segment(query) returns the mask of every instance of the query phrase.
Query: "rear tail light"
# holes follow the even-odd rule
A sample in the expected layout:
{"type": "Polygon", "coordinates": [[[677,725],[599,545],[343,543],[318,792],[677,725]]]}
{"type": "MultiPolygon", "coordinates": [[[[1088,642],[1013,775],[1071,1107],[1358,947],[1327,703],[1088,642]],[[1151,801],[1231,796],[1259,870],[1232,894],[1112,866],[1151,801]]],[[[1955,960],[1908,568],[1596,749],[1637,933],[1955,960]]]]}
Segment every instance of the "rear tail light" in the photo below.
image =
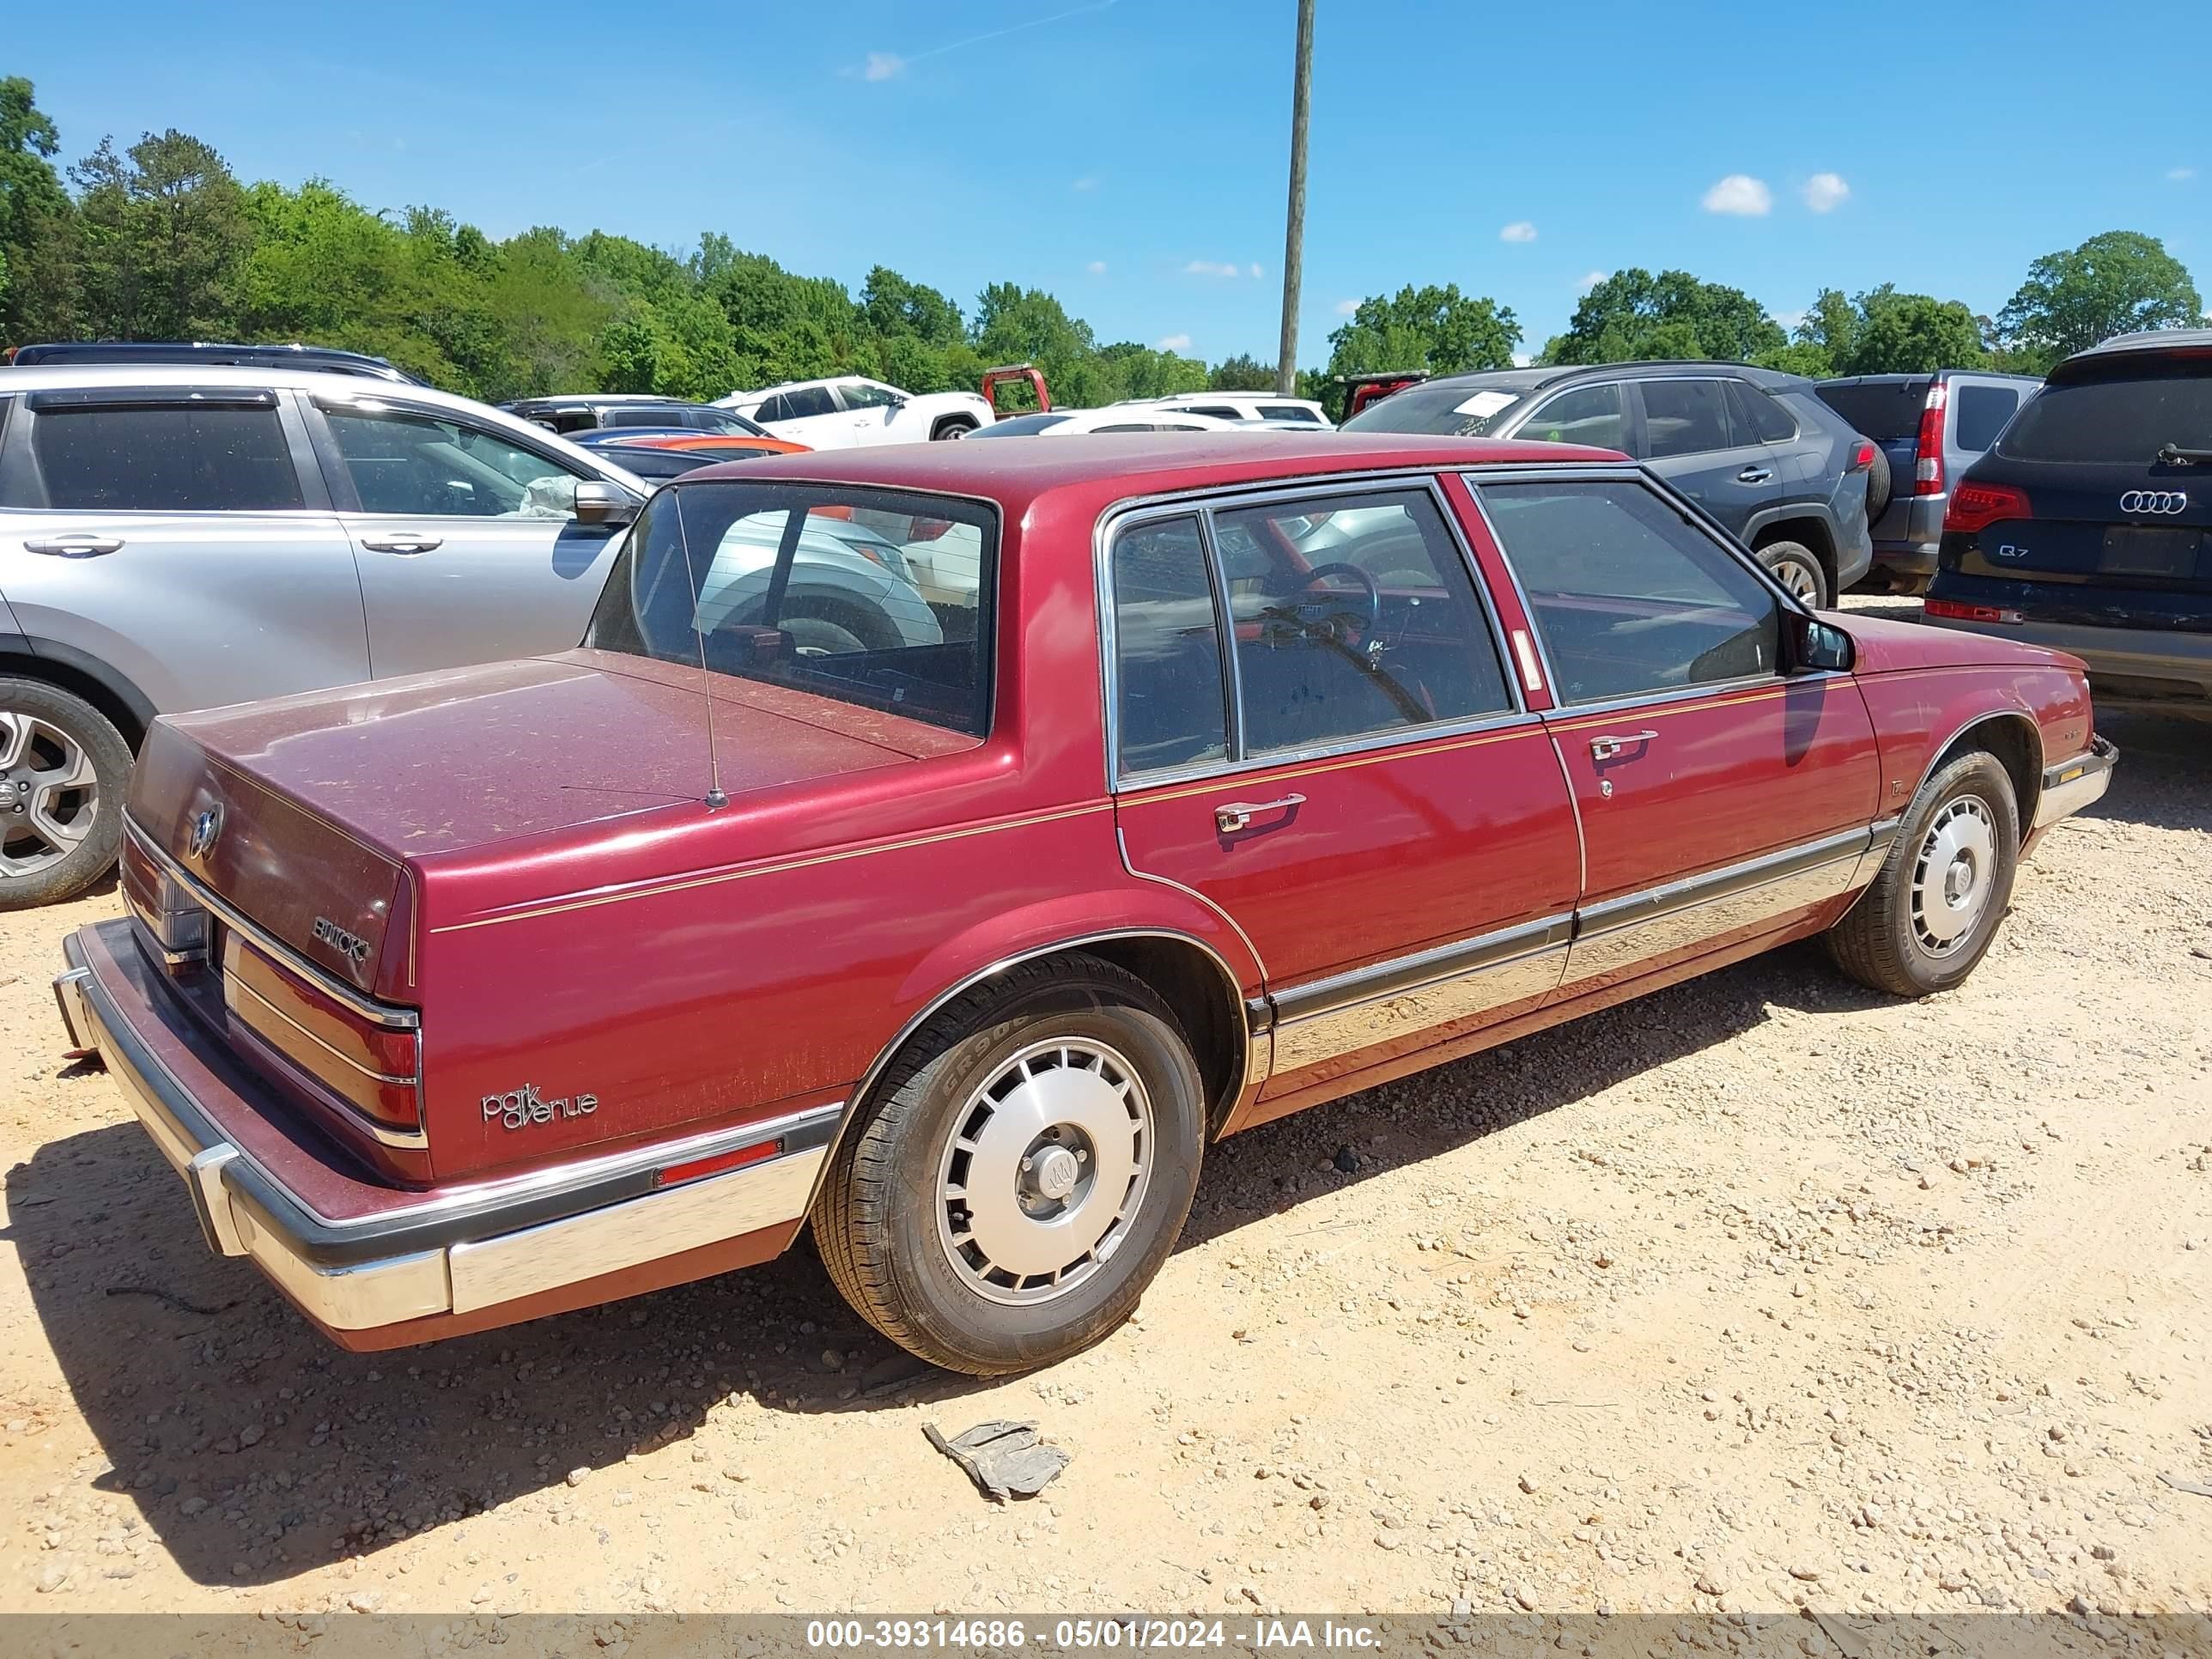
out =
{"type": "Polygon", "coordinates": [[[1929,599],[1923,603],[1925,616],[1965,622],[2005,625],[2019,625],[2024,619],[2018,610],[1958,603],[1954,601],[1929,599]]]}
{"type": "Polygon", "coordinates": [[[1998,520],[2033,519],[2033,514],[2028,497],[2023,490],[2009,484],[1963,483],[1948,503],[1942,528],[1945,533],[1975,533],[1998,520]]]}
{"type": "Polygon", "coordinates": [[[235,1027],[241,1024],[258,1045],[318,1092],[335,1098],[375,1128],[414,1136],[422,1132],[419,1030],[398,1015],[380,1018],[316,985],[229,933],[224,952],[224,1001],[235,1027]]]}
{"type": "Polygon", "coordinates": [[[1939,380],[1930,384],[1918,424],[1913,493],[1919,495],[1942,495],[1946,485],[1943,456],[1944,421],[1948,401],[1948,386],[1939,380]]]}
{"type": "Polygon", "coordinates": [[[1850,465],[1853,471],[1864,471],[1872,467],[1875,453],[1875,447],[1871,442],[1862,440],[1854,450],[1850,465]]]}
{"type": "Polygon", "coordinates": [[[128,909],[167,970],[173,975],[204,961],[210,938],[210,915],[131,835],[125,836],[118,860],[123,896],[128,909]]]}

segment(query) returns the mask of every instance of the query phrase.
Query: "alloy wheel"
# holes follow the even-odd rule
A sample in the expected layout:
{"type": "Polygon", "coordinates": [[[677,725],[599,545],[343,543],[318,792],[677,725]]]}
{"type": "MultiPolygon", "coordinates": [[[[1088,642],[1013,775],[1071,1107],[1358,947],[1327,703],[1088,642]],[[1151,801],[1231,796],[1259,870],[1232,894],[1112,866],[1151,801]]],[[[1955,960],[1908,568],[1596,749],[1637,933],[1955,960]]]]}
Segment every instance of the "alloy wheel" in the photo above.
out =
{"type": "Polygon", "coordinates": [[[90,755],[77,739],[52,720],[20,711],[0,709],[0,877],[18,878],[33,875],[67,858],[91,832],[99,808],[96,773],[90,755]]]}
{"type": "Polygon", "coordinates": [[[1771,573],[1792,596],[1809,606],[1818,606],[1821,598],[1820,573],[1801,559],[1786,556],[1770,567],[1771,573]]]}

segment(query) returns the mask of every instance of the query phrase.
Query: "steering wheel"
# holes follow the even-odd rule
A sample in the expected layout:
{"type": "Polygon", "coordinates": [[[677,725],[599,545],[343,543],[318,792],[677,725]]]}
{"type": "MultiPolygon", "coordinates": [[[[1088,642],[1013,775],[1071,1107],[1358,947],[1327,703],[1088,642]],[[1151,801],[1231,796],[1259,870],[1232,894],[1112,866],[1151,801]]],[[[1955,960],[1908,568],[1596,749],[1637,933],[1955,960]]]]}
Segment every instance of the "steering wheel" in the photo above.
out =
{"type": "Polygon", "coordinates": [[[1363,637],[1372,637],[1380,630],[1382,602],[1379,587],[1374,576],[1364,568],[1349,562],[1333,562],[1314,567],[1307,572],[1293,599],[1308,603],[1304,596],[1316,594],[1317,589],[1335,599],[1350,597],[1321,587],[1324,579],[1337,575],[1349,576],[1360,588],[1365,613],[1359,618],[1363,637]]]}

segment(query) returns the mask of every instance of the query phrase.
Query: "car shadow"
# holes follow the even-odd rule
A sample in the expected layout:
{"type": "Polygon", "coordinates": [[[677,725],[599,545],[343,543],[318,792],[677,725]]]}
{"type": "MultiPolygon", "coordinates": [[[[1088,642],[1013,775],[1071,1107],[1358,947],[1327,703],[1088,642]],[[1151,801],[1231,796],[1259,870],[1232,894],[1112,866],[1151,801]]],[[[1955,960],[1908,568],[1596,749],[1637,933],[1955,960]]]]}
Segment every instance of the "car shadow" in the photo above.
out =
{"type": "MultiPolygon", "coordinates": [[[[398,1352],[356,1356],[332,1347],[247,1265],[206,1252],[182,1186],[135,1123],[124,1121],[55,1139],[6,1174],[6,1237],[24,1263],[36,1310],[74,1400],[109,1463],[92,1484],[134,1502],[184,1572],[204,1584],[270,1583],[559,1486],[574,1470],[603,1468],[690,1437],[726,1401],[811,1413],[959,1397],[988,1386],[924,1365],[891,1346],[849,1312],[805,1244],[763,1267],[581,1312],[398,1352]]],[[[1757,1025],[1773,1005],[1833,1012],[1874,1002],[1800,949],[1773,954],[1462,1061],[1258,1128],[1212,1148],[1182,1249],[1198,1246],[1310,1196],[1471,1143],[1757,1025]],[[1352,1167],[1316,1177],[1316,1158],[1342,1145],[1352,1167]]],[[[713,1488],[726,1459],[707,1459],[693,1477],[713,1488]]]]}
{"type": "Polygon", "coordinates": [[[2131,707],[2097,705],[2094,714],[2098,732],[2118,745],[2121,756],[2106,796],[2082,815],[2166,830],[2212,831],[2212,708],[2201,714],[2172,714],[2131,707]]]}

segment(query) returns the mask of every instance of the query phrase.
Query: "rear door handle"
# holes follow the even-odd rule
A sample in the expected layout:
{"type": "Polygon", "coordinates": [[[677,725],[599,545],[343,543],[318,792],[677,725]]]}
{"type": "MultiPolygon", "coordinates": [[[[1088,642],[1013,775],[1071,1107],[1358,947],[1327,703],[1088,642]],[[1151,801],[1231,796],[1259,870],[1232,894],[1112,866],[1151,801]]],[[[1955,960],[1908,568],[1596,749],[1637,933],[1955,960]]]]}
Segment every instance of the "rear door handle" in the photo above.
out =
{"type": "Polygon", "coordinates": [[[25,540],[24,546],[27,551],[36,554],[68,558],[84,558],[101,556],[118,550],[125,544],[120,538],[88,534],[67,534],[50,539],[25,540]]]}
{"type": "Polygon", "coordinates": [[[1774,475],[1771,468],[1747,465],[1736,475],[1737,481],[1747,484],[1758,484],[1771,481],[1774,475]]]}
{"type": "Polygon", "coordinates": [[[1223,834],[1232,834],[1248,828],[1256,817],[1267,813],[1289,811],[1303,805],[1306,799],[1303,794],[1293,793],[1267,802],[1233,802],[1218,806],[1215,810],[1217,826],[1223,834]]]}
{"type": "Polygon", "coordinates": [[[441,545],[442,538],[433,535],[396,534],[389,537],[372,539],[364,538],[362,544],[366,550],[403,555],[416,555],[433,550],[441,545]]]}
{"type": "Polygon", "coordinates": [[[1658,735],[1656,731],[1645,730],[1631,733],[1602,735],[1590,740],[1589,750],[1594,760],[1601,761],[1614,757],[1629,748],[1655,742],[1658,735]]]}

